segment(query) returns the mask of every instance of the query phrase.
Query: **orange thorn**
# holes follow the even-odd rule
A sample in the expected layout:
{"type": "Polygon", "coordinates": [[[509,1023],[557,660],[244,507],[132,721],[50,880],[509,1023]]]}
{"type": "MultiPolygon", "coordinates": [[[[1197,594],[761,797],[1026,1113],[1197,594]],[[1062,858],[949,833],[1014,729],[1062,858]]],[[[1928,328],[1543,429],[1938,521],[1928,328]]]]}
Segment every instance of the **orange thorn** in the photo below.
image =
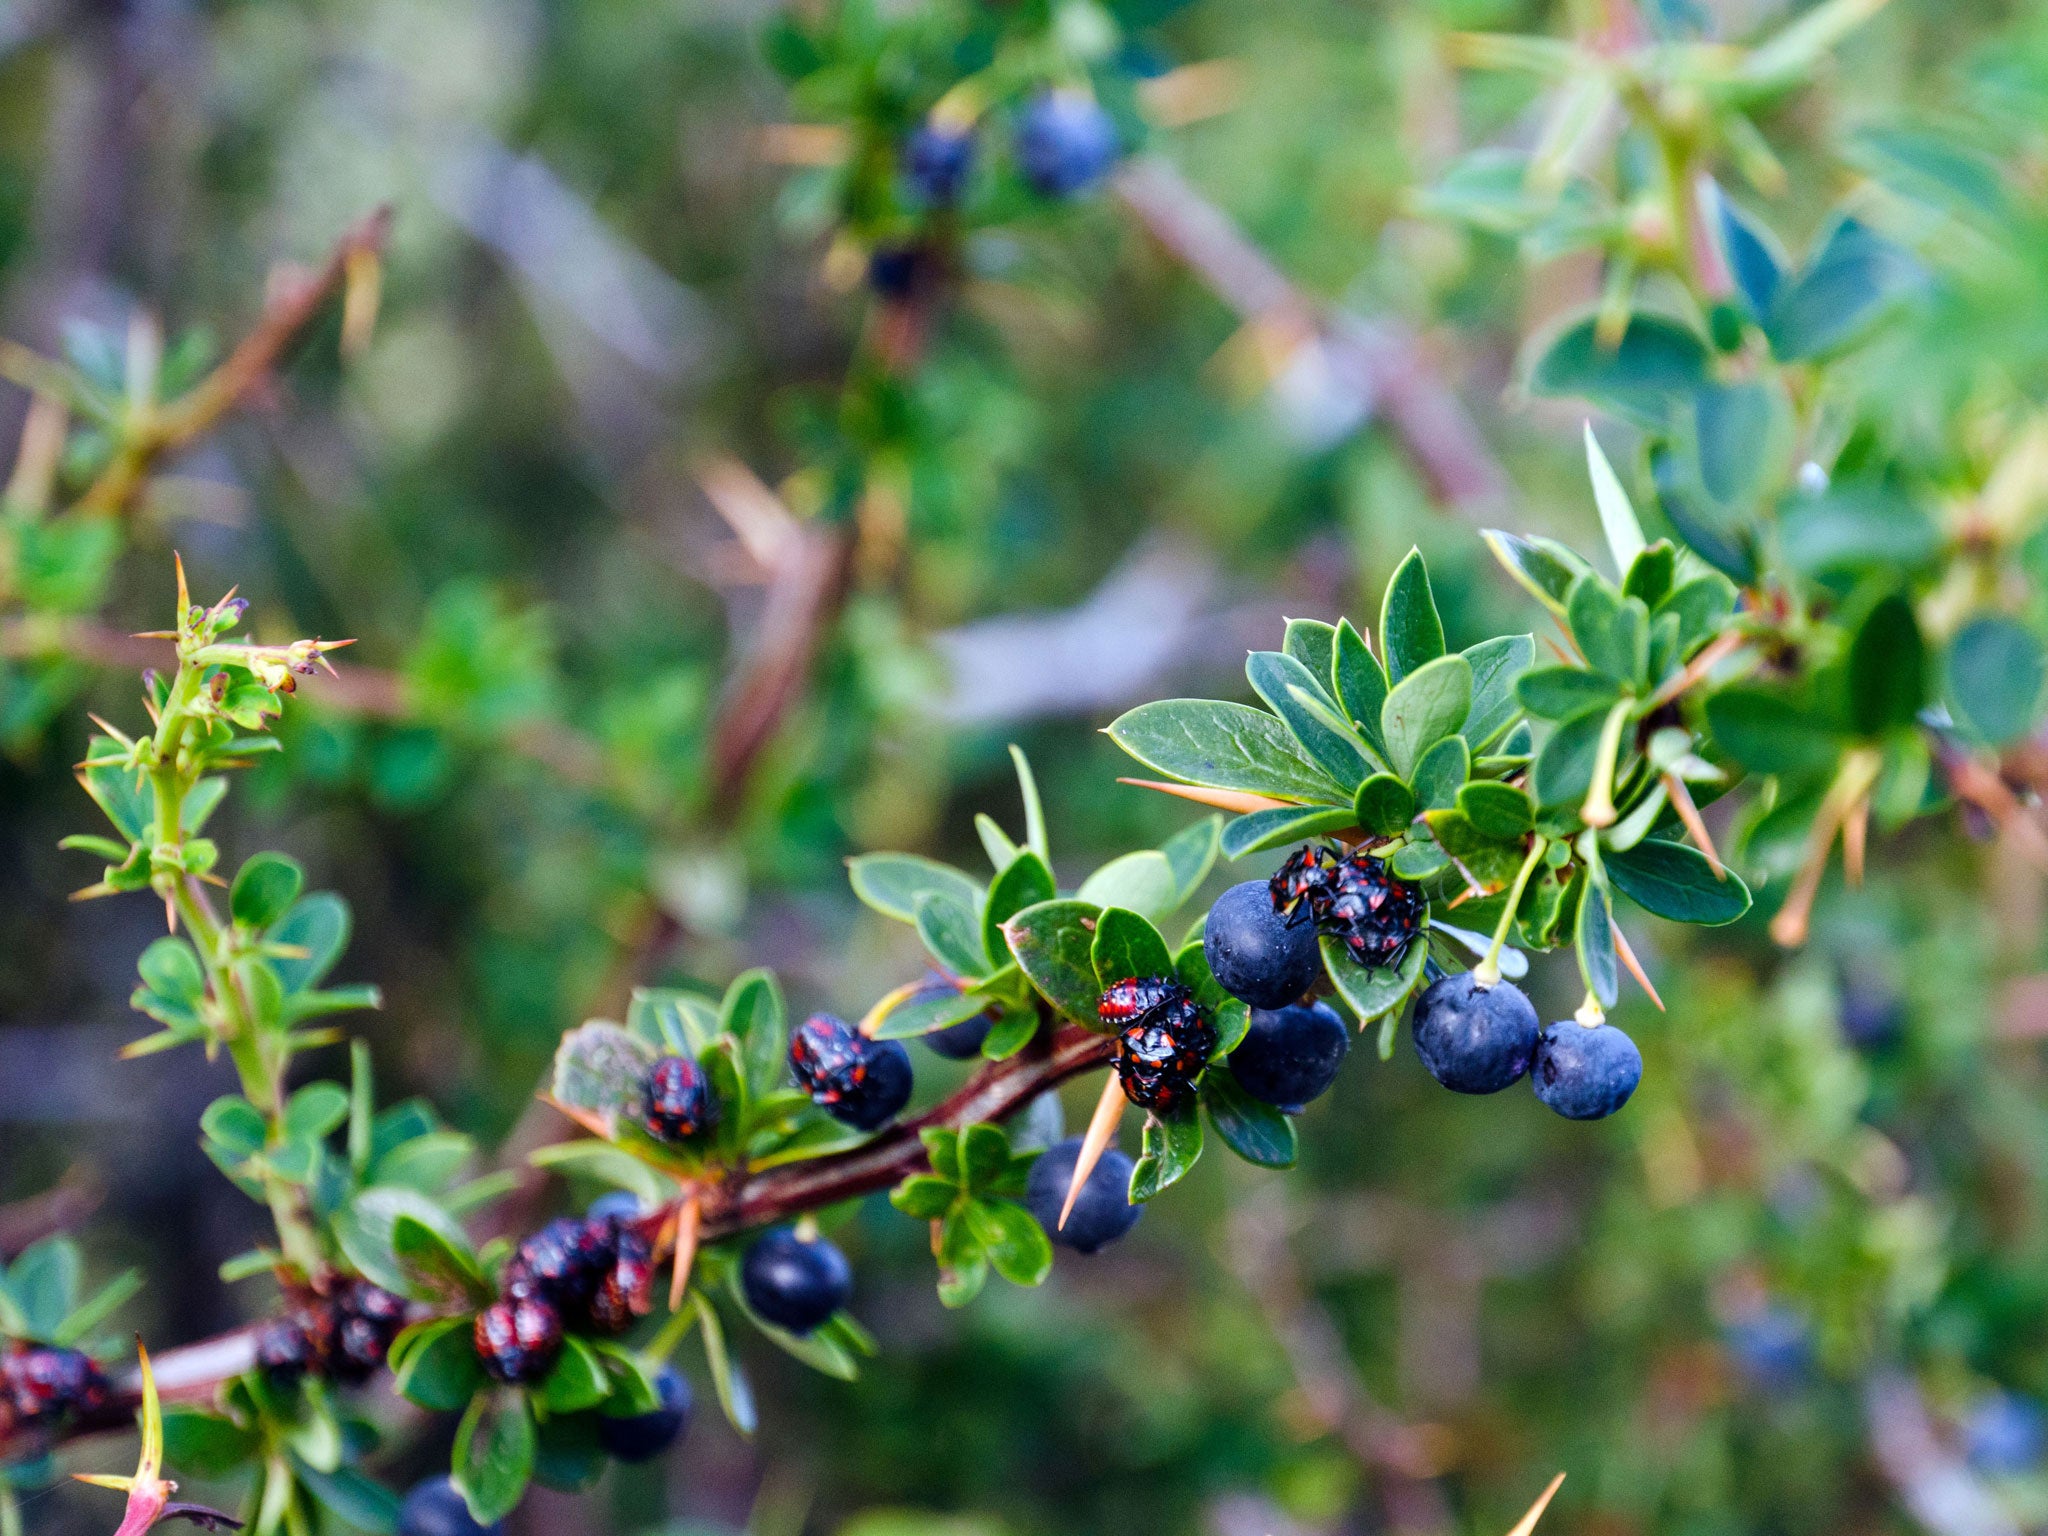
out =
{"type": "Polygon", "coordinates": [[[186,575],[180,552],[173,550],[178,594],[178,614],[179,634],[181,638],[186,621],[186,616],[191,606],[186,575]]]}
{"type": "Polygon", "coordinates": [[[1271,809],[1294,808],[1293,803],[1245,792],[1217,789],[1124,777],[1120,777],[1117,782],[1138,787],[1145,787],[1224,810],[1242,813],[1271,809]]]}
{"type": "Polygon", "coordinates": [[[1610,912],[1609,917],[1611,929],[1619,956],[1636,981],[1640,984],[1660,1011],[1666,1011],[1664,1003],[1639,962],[1619,925],[1610,912]]]}
{"type": "Polygon", "coordinates": [[[1717,881],[1726,881],[1727,872],[1704,821],[1683,780],[1673,773],[1667,772],[1661,776],[1669,799],[1693,841],[1707,859],[1717,881]]]}
{"type": "Polygon", "coordinates": [[[1860,887],[1863,880],[1870,805],[1869,799],[1865,798],[1857,802],[1845,822],[1843,830],[1843,855],[1845,876],[1851,887],[1860,887]]]}
{"type": "Polygon", "coordinates": [[[608,1118],[591,1111],[563,1103],[550,1094],[543,1092],[535,1095],[538,1101],[549,1106],[600,1138],[609,1140],[617,1129],[608,1118]]]}
{"type": "Polygon", "coordinates": [[[1120,1079],[1112,1068],[1084,1137],[1057,1225],[1062,1231],[1080,1192],[1104,1153],[1114,1140],[1127,1102],[1120,1079]]]}
{"type": "Polygon", "coordinates": [[[1565,1472],[1558,1472],[1524,1515],[1509,1532],[1507,1536],[1529,1536],[1540,1518],[1565,1479],[1565,1472]]]}
{"type": "Polygon", "coordinates": [[[680,1308],[698,1244],[700,1207],[697,1189],[692,1185],[684,1188],[683,1201],[677,1217],[674,1262],[668,1304],[672,1313],[680,1308]]]}

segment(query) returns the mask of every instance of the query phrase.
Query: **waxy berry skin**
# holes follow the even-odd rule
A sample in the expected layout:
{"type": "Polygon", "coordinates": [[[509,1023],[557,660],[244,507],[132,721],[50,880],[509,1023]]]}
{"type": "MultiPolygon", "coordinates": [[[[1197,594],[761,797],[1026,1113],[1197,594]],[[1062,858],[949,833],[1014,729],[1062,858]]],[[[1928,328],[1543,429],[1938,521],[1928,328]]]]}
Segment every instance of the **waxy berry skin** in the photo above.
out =
{"type": "Polygon", "coordinates": [[[1541,1025],[1532,1003],[1514,984],[1502,980],[1487,988],[1480,987],[1470,971],[1435,982],[1419,996],[1412,1019],[1415,1048],[1428,1072],[1442,1085],[1464,1094],[1489,1094],[1505,1088],[1529,1072],[1541,1025]]]}
{"type": "Polygon", "coordinates": [[[1238,1084],[1251,1097],[1294,1114],[1327,1091],[1336,1078],[1350,1046],[1350,1032],[1340,1015],[1325,1002],[1296,1004],[1276,1010],[1253,1009],[1246,1037],[1229,1053],[1229,1067],[1238,1084]]]}
{"type": "Polygon", "coordinates": [[[742,1289],[748,1305],[763,1320],[800,1336],[812,1332],[852,1299],[852,1274],[846,1259],[837,1247],[821,1238],[805,1240],[788,1228],[776,1228],[761,1235],[746,1249],[741,1266],[742,1289]]]}
{"type": "Polygon", "coordinates": [[[1216,1043],[1215,1028],[1183,984],[1162,978],[1126,978],[1107,987],[1098,1004],[1098,1014],[1105,1023],[1122,1023],[1113,1064],[1128,1100],[1143,1107],[1168,1112],[1190,1097],[1216,1043]]]}
{"type": "Polygon", "coordinates": [[[1017,122],[1013,148],[1019,171],[1034,191],[1050,200],[1071,197],[1089,188],[1111,169],[1120,151],[1117,129],[1107,113],[1090,95],[1071,91],[1048,91],[1033,98],[1023,109],[1017,122]]]}
{"type": "Polygon", "coordinates": [[[1253,880],[1228,888],[1211,907],[1204,924],[1204,955],[1217,982],[1229,993],[1257,1009],[1278,1009],[1301,998],[1323,971],[1315,927],[1292,923],[1273,905],[1268,881],[1253,880]]]}
{"type": "Polygon", "coordinates": [[[596,1430],[599,1446],[614,1459],[631,1464],[653,1460],[678,1442],[686,1431],[693,1407],[693,1395],[688,1383],[673,1366],[664,1366],[654,1381],[661,1406],[644,1414],[619,1417],[598,1416],[596,1430]]]}
{"type": "Polygon", "coordinates": [[[106,1408],[112,1399],[112,1387],[90,1357],[75,1349],[35,1345],[0,1357],[0,1402],[15,1425],[51,1425],[73,1414],[90,1414],[106,1408]]]}
{"type": "Polygon", "coordinates": [[[444,1475],[419,1482],[408,1492],[400,1507],[397,1526],[398,1536],[502,1536],[502,1522],[485,1527],[471,1516],[461,1495],[455,1488],[450,1478],[444,1475]]]}
{"type": "Polygon", "coordinates": [[[485,1372],[497,1380],[514,1384],[529,1384],[546,1376],[560,1354],[564,1338],[562,1316],[553,1303],[537,1295],[504,1297],[479,1312],[474,1323],[474,1346],[485,1372]]]}
{"type": "Polygon", "coordinates": [[[708,1077],[695,1060],[683,1055],[665,1055],[656,1060],[646,1073],[642,1089],[642,1125],[653,1138],[668,1143],[679,1143],[704,1135],[718,1123],[719,1106],[708,1077]]]}
{"type": "Polygon", "coordinates": [[[927,122],[908,135],[903,142],[900,164],[907,187],[915,200],[929,207],[945,207],[956,203],[965,189],[976,159],[976,140],[972,128],[956,129],[927,122]]]}
{"type": "Polygon", "coordinates": [[[631,1222],[638,1220],[646,1214],[639,1197],[627,1190],[613,1190],[596,1198],[586,1210],[585,1219],[591,1221],[631,1222]]]}
{"type": "Polygon", "coordinates": [[[1395,876],[1383,861],[1358,851],[1340,857],[1314,843],[1295,851],[1272,878],[1269,886],[1273,906],[1293,923],[1311,921],[1319,933],[1342,943],[1358,964],[1375,968],[1395,967],[1422,928],[1429,902],[1420,888],[1395,876]]]}
{"type": "Polygon", "coordinates": [[[1064,1228],[1059,1227],[1059,1219],[1084,1139],[1071,1136],[1046,1149],[1031,1166],[1024,1202],[1054,1243],[1089,1255],[1128,1233],[1143,1213],[1143,1207],[1129,1202],[1128,1189],[1133,1170],[1132,1159],[1114,1146],[1105,1151],[1078,1194],[1064,1228]]]}
{"type": "Polygon", "coordinates": [[[870,1041],[834,1015],[815,1014],[792,1032],[789,1053],[794,1078],[816,1103],[842,1122],[861,1130],[874,1130],[899,1113],[910,1097],[914,1077],[908,1053],[899,1041],[870,1041]]]}
{"type": "MultiPolygon", "coordinates": [[[[966,1020],[919,1037],[926,1046],[940,1056],[954,1060],[965,1060],[979,1056],[982,1044],[996,1021],[994,1011],[986,1010],[966,1020]]],[[[951,980],[932,971],[916,991],[905,1003],[928,1001],[934,997],[957,997],[959,990],[951,980]]]]}
{"type": "Polygon", "coordinates": [[[1609,1023],[1589,1027],[1568,1019],[1545,1027],[1538,1039],[1531,1076],[1537,1098],[1556,1113],[1574,1120],[1603,1119],[1625,1105],[1640,1082],[1643,1058],[1631,1037],[1609,1023]]]}

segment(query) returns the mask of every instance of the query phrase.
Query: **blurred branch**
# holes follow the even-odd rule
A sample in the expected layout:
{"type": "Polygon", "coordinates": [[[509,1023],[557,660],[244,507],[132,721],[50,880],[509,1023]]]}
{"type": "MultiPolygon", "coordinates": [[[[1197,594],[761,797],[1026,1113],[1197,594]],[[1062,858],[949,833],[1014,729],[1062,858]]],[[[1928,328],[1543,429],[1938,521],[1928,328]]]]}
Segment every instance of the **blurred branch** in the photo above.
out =
{"type": "Polygon", "coordinates": [[[58,1184],[41,1194],[0,1206],[0,1261],[9,1261],[36,1241],[81,1227],[99,1207],[106,1192],[96,1176],[75,1166],[67,1171],[58,1184]]]}
{"type": "Polygon", "coordinates": [[[388,235],[392,211],[383,206],[361,220],[337,242],[323,265],[313,273],[278,272],[259,323],[216,369],[185,395],[133,425],[110,464],[80,497],[73,510],[114,514],[126,510],[141,490],[154,466],[166,455],[196,440],[265,383],[286,353],[333,295],[341,292],[363,269],[363,260],[380,255],[388,235]]]}
{"type": "Polygon", "coordinates": [[[2006,1507],[1937,1436],[1918,1386],[1902,1371],[1888,1369],[1877,1371],[1865,1381],[1863,1399],[1873,1458],[1914,1518],[1935,1536],[2019,1536],[2021,1527],[2006,1507]]]}
{"type": "Polygon", "coordinates": [[[1140,155],[1127,162],[1114,181],[1115,192],[1154,237],[1243,319],[1300,346],[1313,343],[1322,349],[1330,373],[1359,391],[1365,412],[1382,412],[1437,495],[1455,508],[1477,510],[1506,500],[1507,480],[1467,412],[1424,354],[1418,338],[1395,323],[1327,313],[1301,293],[1234,223],[1160,158],[1140,155]]]}

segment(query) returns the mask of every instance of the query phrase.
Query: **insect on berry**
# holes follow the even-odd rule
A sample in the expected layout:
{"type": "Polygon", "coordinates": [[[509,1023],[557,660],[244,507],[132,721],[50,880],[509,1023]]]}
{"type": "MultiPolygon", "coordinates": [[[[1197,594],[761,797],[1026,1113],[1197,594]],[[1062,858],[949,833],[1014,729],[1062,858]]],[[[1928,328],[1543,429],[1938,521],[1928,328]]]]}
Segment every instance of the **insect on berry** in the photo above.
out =
{"type": "Polygon", "coordinates": [[[615,1258],[618,1230],[612,1221],[559,1217],[522,1242],[505,1268],[502,1284],[508,1297],[539,1296],[558,1306],[579,1307],[586,1304],[615,1258]]]}
{"type": "Polygon", "coordinates": [[[257,1363],[269,1379],[281,1385],[298,1380],[317,1363],[313,1342],[302,1324],[294,1318],[274,1318],[264,1323],[258,1333],[256,1344],[257,1363]]]}
{"type": "Polygon", "coordinates": [[[1226,890],[1211,907],[1204,922],[1204,953],[1213,975],[1225,990],[1254,1008],[1275,1010],[1300,999],[1323,971],[1314,928],[1292,922],[1269,899],[1269,882],[1247,881],[1226,890]]]}
{"type": "Polygon", "coordinates": [[[789,1060],[797,1082],[817,1104],[839,1120],[860,1130],[875,1130],[901,1110],[910,1097],[913,1076],[908,1053],[900,1042],[867,1040],[842,1019],[820,1013],[812,1016],[791,1033],[789,1060]]]}
{"type": "Polygon", "coordinates": [[[1166,978],[1126,978],[1106,989],[1098,1004],[1098,1014],[1106,1023],[1122,1023],[1113,1062],[1126,1097],[1138,1106],[1161,1111],[1173,1109],[1191,1095],[1216,1043],[1215,1028],[1184,985],[1166,978]]]}
{"type": "Polygon", "coordinates": [[[111,1385],[88,1355],[73,1349],[32,1345],[0,1359],[0,1390],[17,1424],[48,1425],[75,1414],[90,1414],[108,1406],[112,1395],[111,1385]]]}
{"type": "Polygon", "coordinates": [[[697,1062],[686,1056],[672,1054],[659,1057],[649,1069],[644,1080],[642,1122],[650,1135],[663,1142],[678,1143],[704,1135],[717,1124],[719,1106],[707,1075],[697,1062]]]}
{"type": "Polygon", "coordinates": [[[1275,909],[1297,924],[1306,917],[1322,935],[1339,940],[1361,966],[1388,968],[1396,966],[1422,928],[1428,901],[1421,889],[1393,875],[1384,862],[1360,851],[1339,857],[1323,846],[1311,844],[1295,851],[1272,878],[1269,887],[1275,909]]]}
{"type": "Polygon", "coordinates": [[[514,1384],[532,1383],[545,1376],[561,1352],[564,1335],[561,1314],[552,1303],[538,1296],[507,1296],[478,1312],[474,1326],[474,1346],[485,1372],[497,1380],[514,1384]]]}
{"type": "Polygon", "coordinates": [[[600,1280],[588,1304],[587,1319],[592,1329],[605,1334],[623,1334],[635,1319],[649,1311],[654,1271],[652,1248],[646,1238],[631,1228],[620,1228],[616,1238],[616,1257],[610,1270],[600,1280]]]}

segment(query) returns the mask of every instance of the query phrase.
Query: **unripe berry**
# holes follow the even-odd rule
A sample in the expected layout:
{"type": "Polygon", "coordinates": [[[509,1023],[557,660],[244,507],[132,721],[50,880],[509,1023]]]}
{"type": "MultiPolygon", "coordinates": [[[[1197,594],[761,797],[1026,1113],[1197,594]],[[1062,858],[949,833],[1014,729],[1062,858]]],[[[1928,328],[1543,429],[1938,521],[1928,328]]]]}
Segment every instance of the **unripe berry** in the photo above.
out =
{"type": "Polygon", "coordinates": [[[1126,1234],[1143,1214],[1143,1207],[1129,1202],[1128,1189],[1133,1170],[1132,1160],[1118,1148],[1107,1148],[1082,1186],[1063,1229],[1058,1223],[1082,1145],[1082,1137],[1070,1137],[1047,1148],[1031,1166],[1024,1201],[1054,1243],[1090,1255],[1126,1234]]]}
{"type": "Polygon", "coordinates": [[[654,1381],[661,1406],[644,1414],[621,1417],[598,1417],[596,1434],[600,1445],[612,1458],[629,1463],[645,1462],[662,1454],[678,1442],[687,1429],[694,1397],[687,1381],[671,1366],[664,1366],[654,1381]]]}
{"type": "Polygon", "coordinates": [[[1310,923],[1290,923],[1286,915],[1274,909],[1268,881],[1252,880],[1229,888],[1211,907],[1204,925],[1204,954],[1216,981],[1229,993],[1257,1009],[1278,1009],[1301,998],[1322,972],[1316,929],[1310,923]]]}
{"type": "Polygon", "coordinates": [[[799,1335],[811,1333],[850,1301],[852,1292],[852,1272],[842,1252],[823,1238],[802,1239],[788,1228],[776,1228],[757,1237],[743,1255],[741,1272],[742,1290],[749,1307],[765,1321],[799,1335]]]}
{"type": "Polygon", "coordinates": [[[1511,1085],[1529,1071],[1541,1023],[1526,995],[1510,982],[1500,981],[1482,988],[1471,971],[1446,977],[1427,988],[1418,999],[1413,1016],[1413,1035],[1417,1054],[1434,1079],[1448,1088],[1467,1094],[1490,1094],[1511,1085]]]}
{"type": "Polygon", "coordinates": [[[504,1297],[478,1313],[474,1326],[474,1344],[483,1369],[495,1379],[514,1384],[528,1384],[544,1378],[560,1353],[564,1339],[561,1314],[551,1302],[535,1295],[504,1297]]]}

